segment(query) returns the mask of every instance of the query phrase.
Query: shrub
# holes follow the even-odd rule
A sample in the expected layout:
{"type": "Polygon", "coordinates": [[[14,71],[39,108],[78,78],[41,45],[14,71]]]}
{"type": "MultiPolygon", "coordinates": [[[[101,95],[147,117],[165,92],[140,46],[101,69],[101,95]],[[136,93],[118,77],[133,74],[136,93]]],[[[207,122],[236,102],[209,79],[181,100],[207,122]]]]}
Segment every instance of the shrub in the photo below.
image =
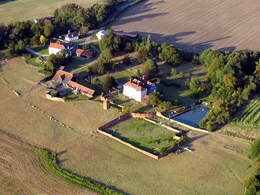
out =
{"type": "Polygon", "coordinates": [[[259,139],[255,139],[251,144],[248,150],[248,153],[251,158],[259,160],[260,154],[260,139],[258,138],[259,139]]]}
{"type": "Polygon", "coordinates": [[[178,73],[178,71],[176,69],[172,68],[171,71],[171,75],[177,75],[178,73]]]}
{"type": "Polygon", "coordinates": [[[253,183],[259,183],[258,179],[254,176],[249,177],[248,179],[246,179],[244,183],[247,188],[253,183]]]}
{"type": "Polygon", "coordinates": [[[163,154],[167,154],[167,151],[168,147],[163,147],[160,149],[160,153],[163,154]]]}
{"type": "Polygon", "coordinates": [[[127,55],[125,55],[123,59],[123,64],[127,65],[131,63],[130,57],[127,55]]]}

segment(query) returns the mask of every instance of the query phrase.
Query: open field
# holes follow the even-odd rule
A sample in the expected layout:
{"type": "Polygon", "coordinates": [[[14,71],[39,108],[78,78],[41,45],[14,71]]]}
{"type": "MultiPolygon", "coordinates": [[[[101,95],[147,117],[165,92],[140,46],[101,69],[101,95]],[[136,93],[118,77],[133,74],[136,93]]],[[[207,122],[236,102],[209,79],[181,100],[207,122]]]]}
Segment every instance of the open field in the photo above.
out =
{"type": "MultiPolygon", "coordinates": [[[[2,0],[4,1],[0,1],[0,12],[1,14],[0,23],[8,24],[15,21],[29,20],[33,20],[37,18],[45,17],[49,16],[53,16],[54,11],[56,8],[60,8],[63,5],[67,3],[71,3],[71,1],[67,0],[47,0],[43,1],[39,0],[2,0]]],[[[98,3],[102,1],[100,0],[89,0],[85,1],[81,0],[76,0],[72,2],[80,5],[84,7],[89,7],[93,5],[94,3],[98,3]]]]}
{"type": "Polygon", "coordinates": [[[1,156],[0,165],[1,169],[0,180],[0,194],[83,194],[97,194],[95,193],[83,188],[75,186],[66,182],[55,175],[47,169],[46,164],[42,160],[40,156],[37,151],[37,149],[19,140],[0,132],[0,152],[1,156]]]}
{"type": "MultiPolygon", "coordinates": [[[[209,135],[191,131],[187,133],[188,144],[195,152],[183,152],[179,155],[171,154],[157,161],[127,147],[95,132],[97,127],[106,123],[119,116],[119,113],[111,109],[107,111],[102,109],[102,105],[87,101],[79,102],[54,102],[45,100],[45,86],[37,83],[43,78],[37,74],[37,69],[27,67],[21,58],[14,58],[5,63],[1,62],[2,75],[9,84],[5,84],[0,78],[0,109],[0,128],[7,132],[18,136],[34,145],[49,149],[59,153],[59,165],[66,170],[91,179],[115,189],[128,194],[138,195],[163,194],[167,195],[176,194],[242,194],[244,190],[243,181],[252,174],[252,168],[247,167],[254,163],[246,157],[246,150],[250,143],[244,140],[218,135],[209,135]],[[9,88],[19,91],[22,95],[18,97],[9,88]],[[59,121],[49,120],[48,116],[52,116],[59,121]],[[71,130],[60,125],[61,123],[74,129],[71,130]]],[[[17,154],[11,157],[21,158],[17,154]]]]}
{"type": "Polygon", "coordinates": [[[124,13],[112,26],[112,30],[137,33],[146,37],[149,33],[154,41],[161,43],[166,42],[175,45],[177,48],[191,51],[199,53],[209,48],[221,50],[243,50],[247,49],[260,51],[260,46],[258,43],[260,40],[260,35],[258,22],[259,14],[259,1],[253,0],[244,1],[242,0],[224,0],[220,2],[216,0],[212,1],[202,0],[195,1],[185,0],[180,1],[176,0],[160,0],[147,0],[135,6],[124,13]]]}
{"type": "Polygon", "coordinates": [[[173,132],[166,129],[158,125],[149,122],[142,119],[138,119],[130,118],[121,122],[110,127],[109,126],[108,133],[109,133],[116,137],[120,138],[120,139],[129,143],[137,147],[153,154],[156,151],[158,155],[159,153],[161,148],[164,147],[170,147],[174,146],[176,142],[177,141],[173,139],[173,132]]]}

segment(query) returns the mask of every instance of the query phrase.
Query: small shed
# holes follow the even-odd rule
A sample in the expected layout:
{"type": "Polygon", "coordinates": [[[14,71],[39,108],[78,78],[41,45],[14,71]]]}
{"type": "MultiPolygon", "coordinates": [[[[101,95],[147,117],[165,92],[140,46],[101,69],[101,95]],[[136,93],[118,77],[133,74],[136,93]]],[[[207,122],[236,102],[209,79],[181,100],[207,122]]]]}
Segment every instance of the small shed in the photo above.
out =
{"type": "Polygon", "coordinates": [[[104,35],[107,34],[106,31],[107,30],[102,30],[98,32],[97,33],[96,35],[99,40],[101,40],[104,35]]]}

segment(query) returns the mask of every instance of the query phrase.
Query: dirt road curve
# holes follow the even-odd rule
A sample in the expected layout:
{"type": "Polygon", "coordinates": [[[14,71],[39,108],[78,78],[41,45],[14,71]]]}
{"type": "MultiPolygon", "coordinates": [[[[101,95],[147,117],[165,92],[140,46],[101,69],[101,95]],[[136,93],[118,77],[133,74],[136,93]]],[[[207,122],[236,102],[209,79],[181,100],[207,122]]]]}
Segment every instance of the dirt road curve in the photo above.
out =
{"type": "Polygon", "coordinates": [[[82,194],[92,195],[97,194],[86,189],[75,186],[57,177],[47,170],[45,164],[41,159],[35,148],[29,145],[0,132],[0,194],[65,194],[82,194]]]}

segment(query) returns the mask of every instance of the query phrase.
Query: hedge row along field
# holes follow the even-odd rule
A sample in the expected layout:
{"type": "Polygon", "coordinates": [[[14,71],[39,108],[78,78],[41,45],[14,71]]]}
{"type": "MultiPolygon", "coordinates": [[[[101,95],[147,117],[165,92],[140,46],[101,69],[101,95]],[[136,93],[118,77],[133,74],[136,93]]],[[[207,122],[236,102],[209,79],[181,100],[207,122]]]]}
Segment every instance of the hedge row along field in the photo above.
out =
{"type": "Polygon", "coordinates": [[[260,98],[258,98],[244,110],[242,114],[236,119],[236,121],[238,125],[242,125],[251,126],[260,127],[260,98]]]}
{"type": "Polygon", "coordinates": [[[38,151],[42,156],[44,160],[48,166],[50,170],[58,176],[71,183],[88,189],[92,191],[96,192],[103,195],[121,195],[121,193],[101,185],[97,183],[91,181],[82,177],[77,176],[62,169],[58,166],[56,160],[56,156],[52,154],[48,151],[42,149],[38,149],[38,151]]]}

